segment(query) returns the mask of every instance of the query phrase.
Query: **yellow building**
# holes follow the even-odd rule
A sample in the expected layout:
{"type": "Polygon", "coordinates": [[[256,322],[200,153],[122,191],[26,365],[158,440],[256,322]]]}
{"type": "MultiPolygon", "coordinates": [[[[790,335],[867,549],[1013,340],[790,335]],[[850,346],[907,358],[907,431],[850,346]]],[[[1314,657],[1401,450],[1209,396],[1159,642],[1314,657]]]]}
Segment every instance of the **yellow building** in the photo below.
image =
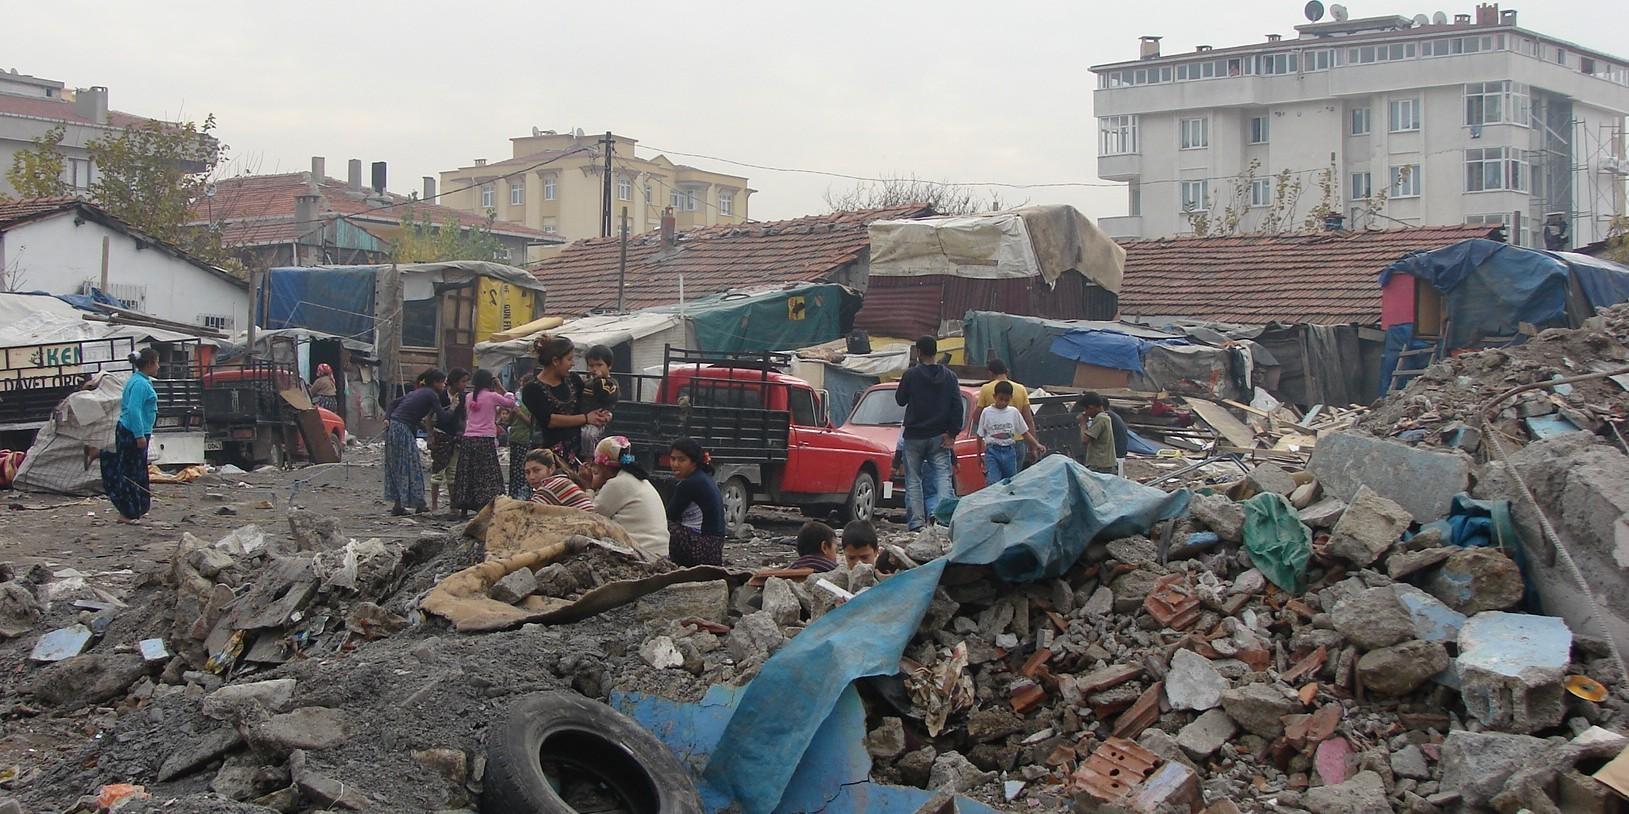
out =
{"type": "MultiPolygon", "coordinates": [[[[526,226],[570,240],[600,236],[604,170],[603,135],[534,130],[531,136],[512,138],[512,158],[494,162],[477,159],[473,165],[441,173],[442,205],[477,214],[495,213],[496,219],[526,226]]],[[[678,230],[721,224],[742,223],[748,219],[748,197],[754,192],[743,177],[710,172],[675,163],[661,155],[648,159],[635,157],[636,140],[612,134],[612,162],[613,235],[619,227],[621,212],[627,208],[630,235],[659,229],[663,209],[672,207],[678,230]]]]}

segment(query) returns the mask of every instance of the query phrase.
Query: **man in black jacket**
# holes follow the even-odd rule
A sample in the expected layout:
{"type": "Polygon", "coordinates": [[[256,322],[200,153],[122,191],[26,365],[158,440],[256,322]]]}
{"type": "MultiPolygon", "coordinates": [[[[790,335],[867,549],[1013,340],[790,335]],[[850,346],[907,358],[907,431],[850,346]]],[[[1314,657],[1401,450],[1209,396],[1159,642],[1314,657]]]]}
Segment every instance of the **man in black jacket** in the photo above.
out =
{"type": "Polygon", "coordinates": [[[937,343],[934,337],[923,337],[914,344],[918,363],[906,372],[896,388],[896,402],[906,408],[902,428],[908,513],[911,531],[930,523],[938,501],[953,494],[953,445],[964,424],[964,406],[958,377],[937,361],[937,343]],[[924,498],[924,462],[927,466],[926,476],[934,479],[936,496],[930,505],[924,498]]]}

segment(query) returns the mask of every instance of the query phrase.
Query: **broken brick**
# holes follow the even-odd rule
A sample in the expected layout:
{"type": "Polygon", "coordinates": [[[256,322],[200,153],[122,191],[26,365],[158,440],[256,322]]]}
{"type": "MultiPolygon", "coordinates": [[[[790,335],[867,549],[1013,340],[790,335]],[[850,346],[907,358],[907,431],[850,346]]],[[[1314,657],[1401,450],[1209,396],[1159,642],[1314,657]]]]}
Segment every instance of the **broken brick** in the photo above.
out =
{"type": "Polygon", "coordinates": [[[1042,648],[1038,650],[1027,659],[1020,672],[1026,677],[1034,678],[1051,659],[1053,654],[1050,650],[1042,648]]]}
{"type": "Polygon", "coordinates": [[[1281,676],[1287,682],[1294,682],[1314,675],[1326,663],[1328,656],[1328,650],[1326,646],[1321,645],[1299,661],[1281,676]]]}
{"type": "Polygon", "coordinates": [[[1144,601],[1144,609],[1162,625],[1175,630],[1182,630],[1194,624],[1200,616],[1200,601],[1184,575],[1174,574],[1159,579],[1144,601]]]}
{"type": "Polygon", "coordinates": [[[1160,700],[1163,693],[1164,681],[1157,681],[1152,684],[1134,704],[1115,721],[1112,734],[1117,737],[1134,738],[1159,718],[1160,712],[1160,700]]]}
{"type": "Polygon", "coordinates": [[[1076,679],[1077,686],[1083,694],[1091,694],[1120,685],[1142,674],[1144,668],[1139,665],[1123,664],[1105,668],[1076,679]]]}
{"type": "Polygon", "coordinates": [[[1020,714],[1024,714],[1038,706],[1047,696],[1045,689],[1039,685],[1031,683],[1014,690],[1011,696],[1011,704],[1014,711],[1020,714]]]}

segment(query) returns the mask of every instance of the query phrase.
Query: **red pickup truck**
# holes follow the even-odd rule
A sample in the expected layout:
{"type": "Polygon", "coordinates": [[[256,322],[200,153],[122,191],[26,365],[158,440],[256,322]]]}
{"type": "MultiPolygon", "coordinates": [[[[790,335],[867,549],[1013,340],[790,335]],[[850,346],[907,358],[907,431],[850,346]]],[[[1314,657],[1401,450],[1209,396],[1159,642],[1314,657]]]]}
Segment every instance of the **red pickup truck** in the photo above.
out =
{"type": "MultiPolygon", "coordinates": [[[[897,381],[874,385],[863,392],[842,429],[896,450],[900,441],[905,410],[896,400],[897,381]]],[[[981,441],[973,434],[979,388],[963,385],[961,389],[965,410],[964,426],[954,445],[954,483],[958,495],[968,495],[985,487],[986,481],[984,472],[981,441]]],[[[902,505],[904,488],[903,473],[902,469],[895,472],[896,482],[894,492],[899,498],[888,505],[902,505]]]]}
{"type": "Polygon", "coordinates": [[[835,510],[845,519],[871,519],[880,501],[893,497],[889,473],[894,449],[832,425],[825,395],[803,380],[777,371],[791,362],[782,354],[716,354],[670,349],[652,401],[625,399],[616,406],[611,432],[628,436],[654,476],[667,472],[668,443],[681,436],[692,437],[709,450],[725,502],[726,518],[732,529],[742,523],[753,502],[799,507],[808,516],[823,516],[835,510]]]}

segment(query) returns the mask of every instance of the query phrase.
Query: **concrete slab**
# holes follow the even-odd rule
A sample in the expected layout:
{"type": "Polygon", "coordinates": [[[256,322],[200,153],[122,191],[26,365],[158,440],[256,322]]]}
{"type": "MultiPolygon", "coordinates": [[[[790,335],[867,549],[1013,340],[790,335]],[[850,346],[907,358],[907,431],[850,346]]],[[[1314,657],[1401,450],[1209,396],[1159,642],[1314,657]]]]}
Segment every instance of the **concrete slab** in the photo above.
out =
{"type": "Polygon", "coordinates": [[[1572,633],[1560,618],[1500,612],[1484,612],[1473,617],[1460,629],[1458,666],[1462,696],[1468,711],[1490,729],[1513,732],[1532,732],[1560,724],[1565,714],[1565,690],[1563,684],[1572,646],[1572,633]]]}
{"type": "Polygon", "coordinates": [[[1323,486],[1326,494],[1349,502],[1363,485],[1402,506],[1416,521],[1425,522],[1447,516],[1453,496],[1469,488],[1472,463],[1462,454],[1428,450],[1355,432],[1336,432],[1320,438],[1309,464],[1309,470],[1323,486]]]}

